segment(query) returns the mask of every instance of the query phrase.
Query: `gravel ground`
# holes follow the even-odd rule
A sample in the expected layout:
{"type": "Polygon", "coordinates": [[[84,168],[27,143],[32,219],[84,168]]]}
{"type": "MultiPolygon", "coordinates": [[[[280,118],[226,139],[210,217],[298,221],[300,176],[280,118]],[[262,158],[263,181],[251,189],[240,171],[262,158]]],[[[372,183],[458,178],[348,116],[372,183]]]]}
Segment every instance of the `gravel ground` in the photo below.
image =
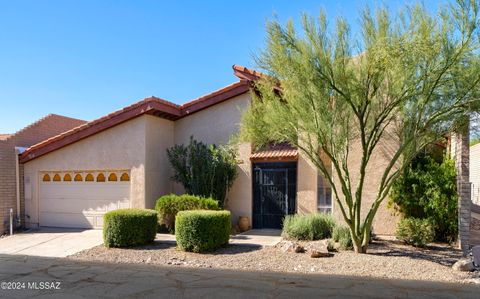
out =
{"type": "Polygon", "coordinates": [[[437,281],[466,283],[479,280],[480,275],[478,271],[473,273],[458,272],[451,269],[451,265],[462,256],[460,251],[445,245],[437,245],[424,249],[419,249],[403,245],[397,242],[384,240],[372,243],[367,254],[356,254],[351,251],[334,252],[332,257],[314,259],[310,257],[308,253],[296,253],[282,252],[280,244],[274,247],[257,247],[237,245],[231,245],[208,254],[187,253],[177,250],[174,242],[159,242],[146,246],[120,249],[116,248],[108,249],[102,246],[98,246],[78,253],[67,258],[93,261],[100,261],[118,263],[135,263],[156,264],[170,266],[234,269],[243,270],[284,272],[305,273],[316,273],[396,279],[437,281]]]}

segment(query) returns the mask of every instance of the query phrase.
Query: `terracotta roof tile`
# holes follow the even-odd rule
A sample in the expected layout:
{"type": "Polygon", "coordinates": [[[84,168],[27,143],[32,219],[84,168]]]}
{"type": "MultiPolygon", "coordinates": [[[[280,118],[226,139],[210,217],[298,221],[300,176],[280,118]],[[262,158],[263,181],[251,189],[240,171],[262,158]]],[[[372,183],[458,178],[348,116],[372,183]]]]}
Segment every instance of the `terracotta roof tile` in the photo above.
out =
{"type": "Polygon", "coordinates": [[[234,75],[240,78],[240,79],[249,80],[256,80],[262,77],[266,77],[266,75],[260,72],[246,68],[246,67],[238,65],[233,65],[232,67],[234,71],[234,75]]]}
{"type": "Polygon", "coordinates": [[[250,87],[250,83],[244,79],[240,81],[188,102],[183,105],[178,105],[162,99],[153,96],[145,99],[95,120],[86,123],[29,147],[22,155],[20,159],[21,162],[26,162],[87,137],[95,134],[133,118],[147,113],[157,116],[173,120],[185,117],[199,111],[249,91],[250,87]]]}
{"type": "Polygon", "coordinates": [[[255,160],[261,160],[266,159],[264,160],[287,159],[298,159],[298,150],[294,147],[288,144],[282,143],[283,144],[270,145],[267,149],[258,151],[251,155],[250,159],[255,160]]]}

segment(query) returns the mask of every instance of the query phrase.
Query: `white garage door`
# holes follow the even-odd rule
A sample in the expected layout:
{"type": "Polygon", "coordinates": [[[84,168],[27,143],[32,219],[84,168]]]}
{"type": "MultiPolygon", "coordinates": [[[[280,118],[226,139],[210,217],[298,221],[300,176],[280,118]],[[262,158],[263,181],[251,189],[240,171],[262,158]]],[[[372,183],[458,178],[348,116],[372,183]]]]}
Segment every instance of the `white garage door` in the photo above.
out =
{"type": "Polygon", "coordinates": [[[80,228],[101,228],[103,225],[103,214],[109,211],[121,208],[130,208],[130,178],[127,171],[105,171],[87,172],[73,171],[71,172],[41,172],[40,177],[39,200],[39,224],[42,226],[80,228]]]}

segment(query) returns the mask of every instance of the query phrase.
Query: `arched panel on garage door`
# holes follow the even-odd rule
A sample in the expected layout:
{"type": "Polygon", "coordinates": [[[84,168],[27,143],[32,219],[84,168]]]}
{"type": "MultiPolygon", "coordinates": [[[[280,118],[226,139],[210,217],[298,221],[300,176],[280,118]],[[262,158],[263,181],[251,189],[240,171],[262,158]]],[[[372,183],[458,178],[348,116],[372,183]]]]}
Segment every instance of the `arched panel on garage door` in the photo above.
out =
{"type": "Polygon", "coordinates": [[[42,226],[80,228],[101,228],[103,225],[103,216],[106,212],[117,209],[130,207],[130,181],[104,181],[104,173],[115,173],[117,177],[129,172],[124,170],[112,171],[113,170],[101,171],[83,171],[73,170],[66,172],[44,172],[40,173],[39,203],[39,224],[42,226]],[[45,177],[53,177],[57,175],[61,177],[75,172],[76,179],[72,180],[45,180],[45,177]],[[96,178],[100,175],[100,180],[85,181],[80,179],[89,175],[96,178]]]}

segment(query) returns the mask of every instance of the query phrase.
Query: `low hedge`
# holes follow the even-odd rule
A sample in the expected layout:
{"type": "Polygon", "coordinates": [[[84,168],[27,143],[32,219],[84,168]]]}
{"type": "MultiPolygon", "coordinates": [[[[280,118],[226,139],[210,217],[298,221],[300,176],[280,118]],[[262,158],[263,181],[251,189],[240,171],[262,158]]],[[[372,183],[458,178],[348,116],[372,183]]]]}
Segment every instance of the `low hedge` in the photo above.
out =
{"type": "Polygon", "coordinates": [[[185,194],[181,195],[170,194],[161,197],[157,200],[156,204],[155,209],[158,213],[160,225],[163,225],[168,231],[172,232],[174,231],[175,217],[179,211],[192,210],[219,210],[219,206],[217,201],[211,198],[205,198],[197,196],[185,194]]]}
{"type": "Polygon", "coordinates": [[[154,241],[156,234],[158,221],[157,212],[153,210],[143,209],[120,209],[108,212],[104,216],[103,237],[105,247],[124,247],[147,244],[154,241]]]}
{"type": "Polygon", "coordinates": [[[397,225],[396,236],[398,239],[403,241],[407,244],[412,245],[418,247],[425,247],[429,243],[433,242],[435,235],[435,227],[429,219],[422,219],[410,217],[401,220],[397,225]]]}
{"type": "Polygon", "coordinates": [[[198,252],[202,252],[211,251],[224,245],[228,244],[231,226],[231,215],[229,211],[191,210],[193,211],[182,211],[177,214],[175,222],[175,232],[178,248],[185,251],[198,252]]]}
{"type": "Polygon", "coordinates": [[[282,236],[287,239],[302,240],[317,240],[329,238],[331,236],[334,225],[335,227],[335,222],[331,215],[327,214],[315,213],[314,214],[300,215],[299,214],[293,215],[288,215],[284,218],[282,236]]]}

